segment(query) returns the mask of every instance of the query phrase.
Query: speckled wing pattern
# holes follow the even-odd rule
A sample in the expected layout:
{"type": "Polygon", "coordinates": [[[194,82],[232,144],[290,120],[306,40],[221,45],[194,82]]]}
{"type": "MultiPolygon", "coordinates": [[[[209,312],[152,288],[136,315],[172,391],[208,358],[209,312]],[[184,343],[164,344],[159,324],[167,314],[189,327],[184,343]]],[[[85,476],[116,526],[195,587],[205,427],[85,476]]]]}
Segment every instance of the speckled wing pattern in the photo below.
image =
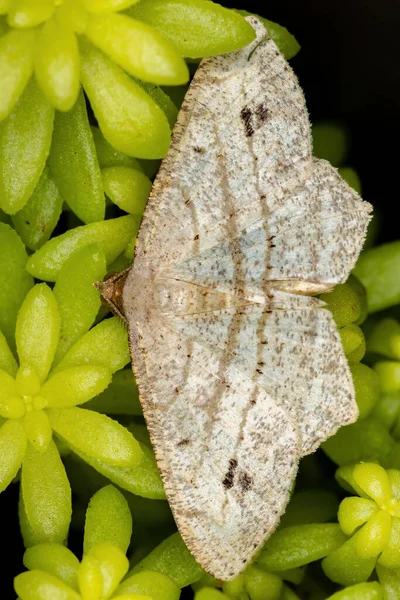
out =
{"type": "Polygon", "coordinates": [[[371,210],[327,162],[312,158],[309,122],[303,95],[294,74],[257,18],[248,18],[258,36],[251,46],[231,54],[203,60],[187,93],[175,127],[170,151],[160,168],[140,229],[134,263],[125,279],[122,301],[129,328],[133,363],[143,407],[167,496],[183,539],[199,563],[218,578],[228,581],[240,572],[275,529],[288,500],[300,456],[312,451],[340,426],[355,421],[357,413],[351,377],[333,319],[320,300],[311,297],[345,281],[361,249],[371,210]]]}

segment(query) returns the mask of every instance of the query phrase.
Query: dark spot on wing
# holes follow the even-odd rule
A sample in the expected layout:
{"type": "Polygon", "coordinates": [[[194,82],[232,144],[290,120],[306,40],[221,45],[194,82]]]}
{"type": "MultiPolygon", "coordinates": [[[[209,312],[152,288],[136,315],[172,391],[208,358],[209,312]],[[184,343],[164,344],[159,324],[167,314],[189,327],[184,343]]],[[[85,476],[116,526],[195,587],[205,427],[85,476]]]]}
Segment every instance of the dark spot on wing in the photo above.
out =
{"type": "Polygon", "coordinates": [[[193,149],[195,152],[200,153],[201,153],[201,154],[205,152],[205,148],[198,146],[194,146],[193,149]]]}
{"type": "Polygon", "coordinates": [[[252,112],[248,107],[244,107],[241,111],[241,118],[244,124],[245,130],[245,134],[247,137],[251,137],[254,133],[254,129],[252,123],[252,112]]]}
{"type": "Polygon", "coordinates": [[[191,441],[187,439],[183,439],[177,443],[177,446],[185,446],[189,444],[190,442],[191,441]]]}
{"type": "Polygon", "coordinates": [[[235,459],[230,459],[229,464],[229,468],[222,483],[226,489],[229,489],[233,487],[235,474],[238,464],[237,460],[235,459]]]}
{"type": "Polygon", "coordinates": [[[269,111],[265,104],[263,103],[259,103],[261,104],[258,104],[255,110],[257,116],[260,121],[263,122],[267,119],[269,115],[269,111]]]}
{"type": "Polygon", "coordinates": [[[244,492],[250,490],[253,484],[253,480],[252,477],[245,472],[241,472],[239,476],[239,484],[244,492]]]}

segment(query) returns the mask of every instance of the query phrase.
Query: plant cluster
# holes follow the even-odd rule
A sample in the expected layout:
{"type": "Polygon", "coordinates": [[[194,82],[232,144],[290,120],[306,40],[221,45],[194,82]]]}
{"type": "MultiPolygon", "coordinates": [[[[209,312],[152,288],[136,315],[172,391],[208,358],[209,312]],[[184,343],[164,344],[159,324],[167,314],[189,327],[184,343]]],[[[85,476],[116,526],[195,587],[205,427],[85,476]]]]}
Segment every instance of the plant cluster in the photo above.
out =
{"type": "MultiPolygon", "coordinates": [[[[364,251],[348,281],[322,297],[336,322],[354,380],[359,419],[325,442],[321,450],[302,461],[291,500],[278,528],[249,567],[232,582],[222,582],[205,573],[190,554],[176,529],[159,476],[130,366],[127,332],[122,323],[107,313],[93,284],[110,271],[124,269],[132,259],[136,235],[159,161],[167,153],[173,125],[191,75],[201,57],[233,51],[250,43],[255,34],[245,19],[246,11],[233,11],[204,0],[0,0],[0,271],[3,277],[0,292],[0,491],[6,495],[12,486],[19,485],[19,525],[26,551],[23,559],[26,570],[15,577],[15,590],[21,600],[60,598],[67,600],[178,600],[182,589],[192,589],[195,600],[400,600],[400,277],[400,241],[376,246],[377,218],[371,223],[364,251]],[[83,551],[66,547],[78,532],[84,532],[83,551]]],[[[323,122],[313,127],[314,154],[330,161],[354,189],[362,191],[357,173],[346,165],[348,138],[343,127],[323,122]]],[[[300,49],[287,29],[264,19],[270,34],[288,60],[300,49]]]]}

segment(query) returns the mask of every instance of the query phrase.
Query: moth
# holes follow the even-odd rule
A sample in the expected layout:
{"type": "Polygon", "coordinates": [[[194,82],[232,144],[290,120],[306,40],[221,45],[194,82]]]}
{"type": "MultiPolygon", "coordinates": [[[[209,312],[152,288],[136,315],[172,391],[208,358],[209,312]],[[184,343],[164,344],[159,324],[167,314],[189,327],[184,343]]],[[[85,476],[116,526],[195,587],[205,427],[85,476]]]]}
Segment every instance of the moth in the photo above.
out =
{"type": "Polygon", "coordinates": [[[293,72],[257,18],[247,18],[258,35],[251,45],[234,53],[203,60],[194,77],[179,114],[170,149],[155,180],[138,235],[133,266],[99,285],[104,299],[128,322],[132,363],[148,428],[167,496],[179,530],[187,546],[205,570],[222,580],[230,580],[243,570],[276,527],[288,501],[300,457],[312,452],[341,426],[355,421],[358,413],[350,372],[331,313],[316,296],[345,281],[362,247],[371,208],[342,179],[330,163],[313,158],[309,122],[303,94],[293,72]]]}

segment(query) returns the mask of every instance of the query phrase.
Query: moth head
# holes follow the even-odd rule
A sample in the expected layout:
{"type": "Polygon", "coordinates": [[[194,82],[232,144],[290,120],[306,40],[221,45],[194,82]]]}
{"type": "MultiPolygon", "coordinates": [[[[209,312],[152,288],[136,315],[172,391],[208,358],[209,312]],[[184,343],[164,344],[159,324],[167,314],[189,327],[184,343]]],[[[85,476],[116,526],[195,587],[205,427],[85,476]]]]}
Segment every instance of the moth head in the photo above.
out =
{"type": "Polygon", "coordinates": [[[100,291],[102,302],[108,308],[118,317],[127,323],[127,320],[125,316],[123,304],[123,290],[127,275],[130,269],[127,269],[119,273],[110,272],[106,274],[102,282],[97,282],[93,285],[100,291]]]}

